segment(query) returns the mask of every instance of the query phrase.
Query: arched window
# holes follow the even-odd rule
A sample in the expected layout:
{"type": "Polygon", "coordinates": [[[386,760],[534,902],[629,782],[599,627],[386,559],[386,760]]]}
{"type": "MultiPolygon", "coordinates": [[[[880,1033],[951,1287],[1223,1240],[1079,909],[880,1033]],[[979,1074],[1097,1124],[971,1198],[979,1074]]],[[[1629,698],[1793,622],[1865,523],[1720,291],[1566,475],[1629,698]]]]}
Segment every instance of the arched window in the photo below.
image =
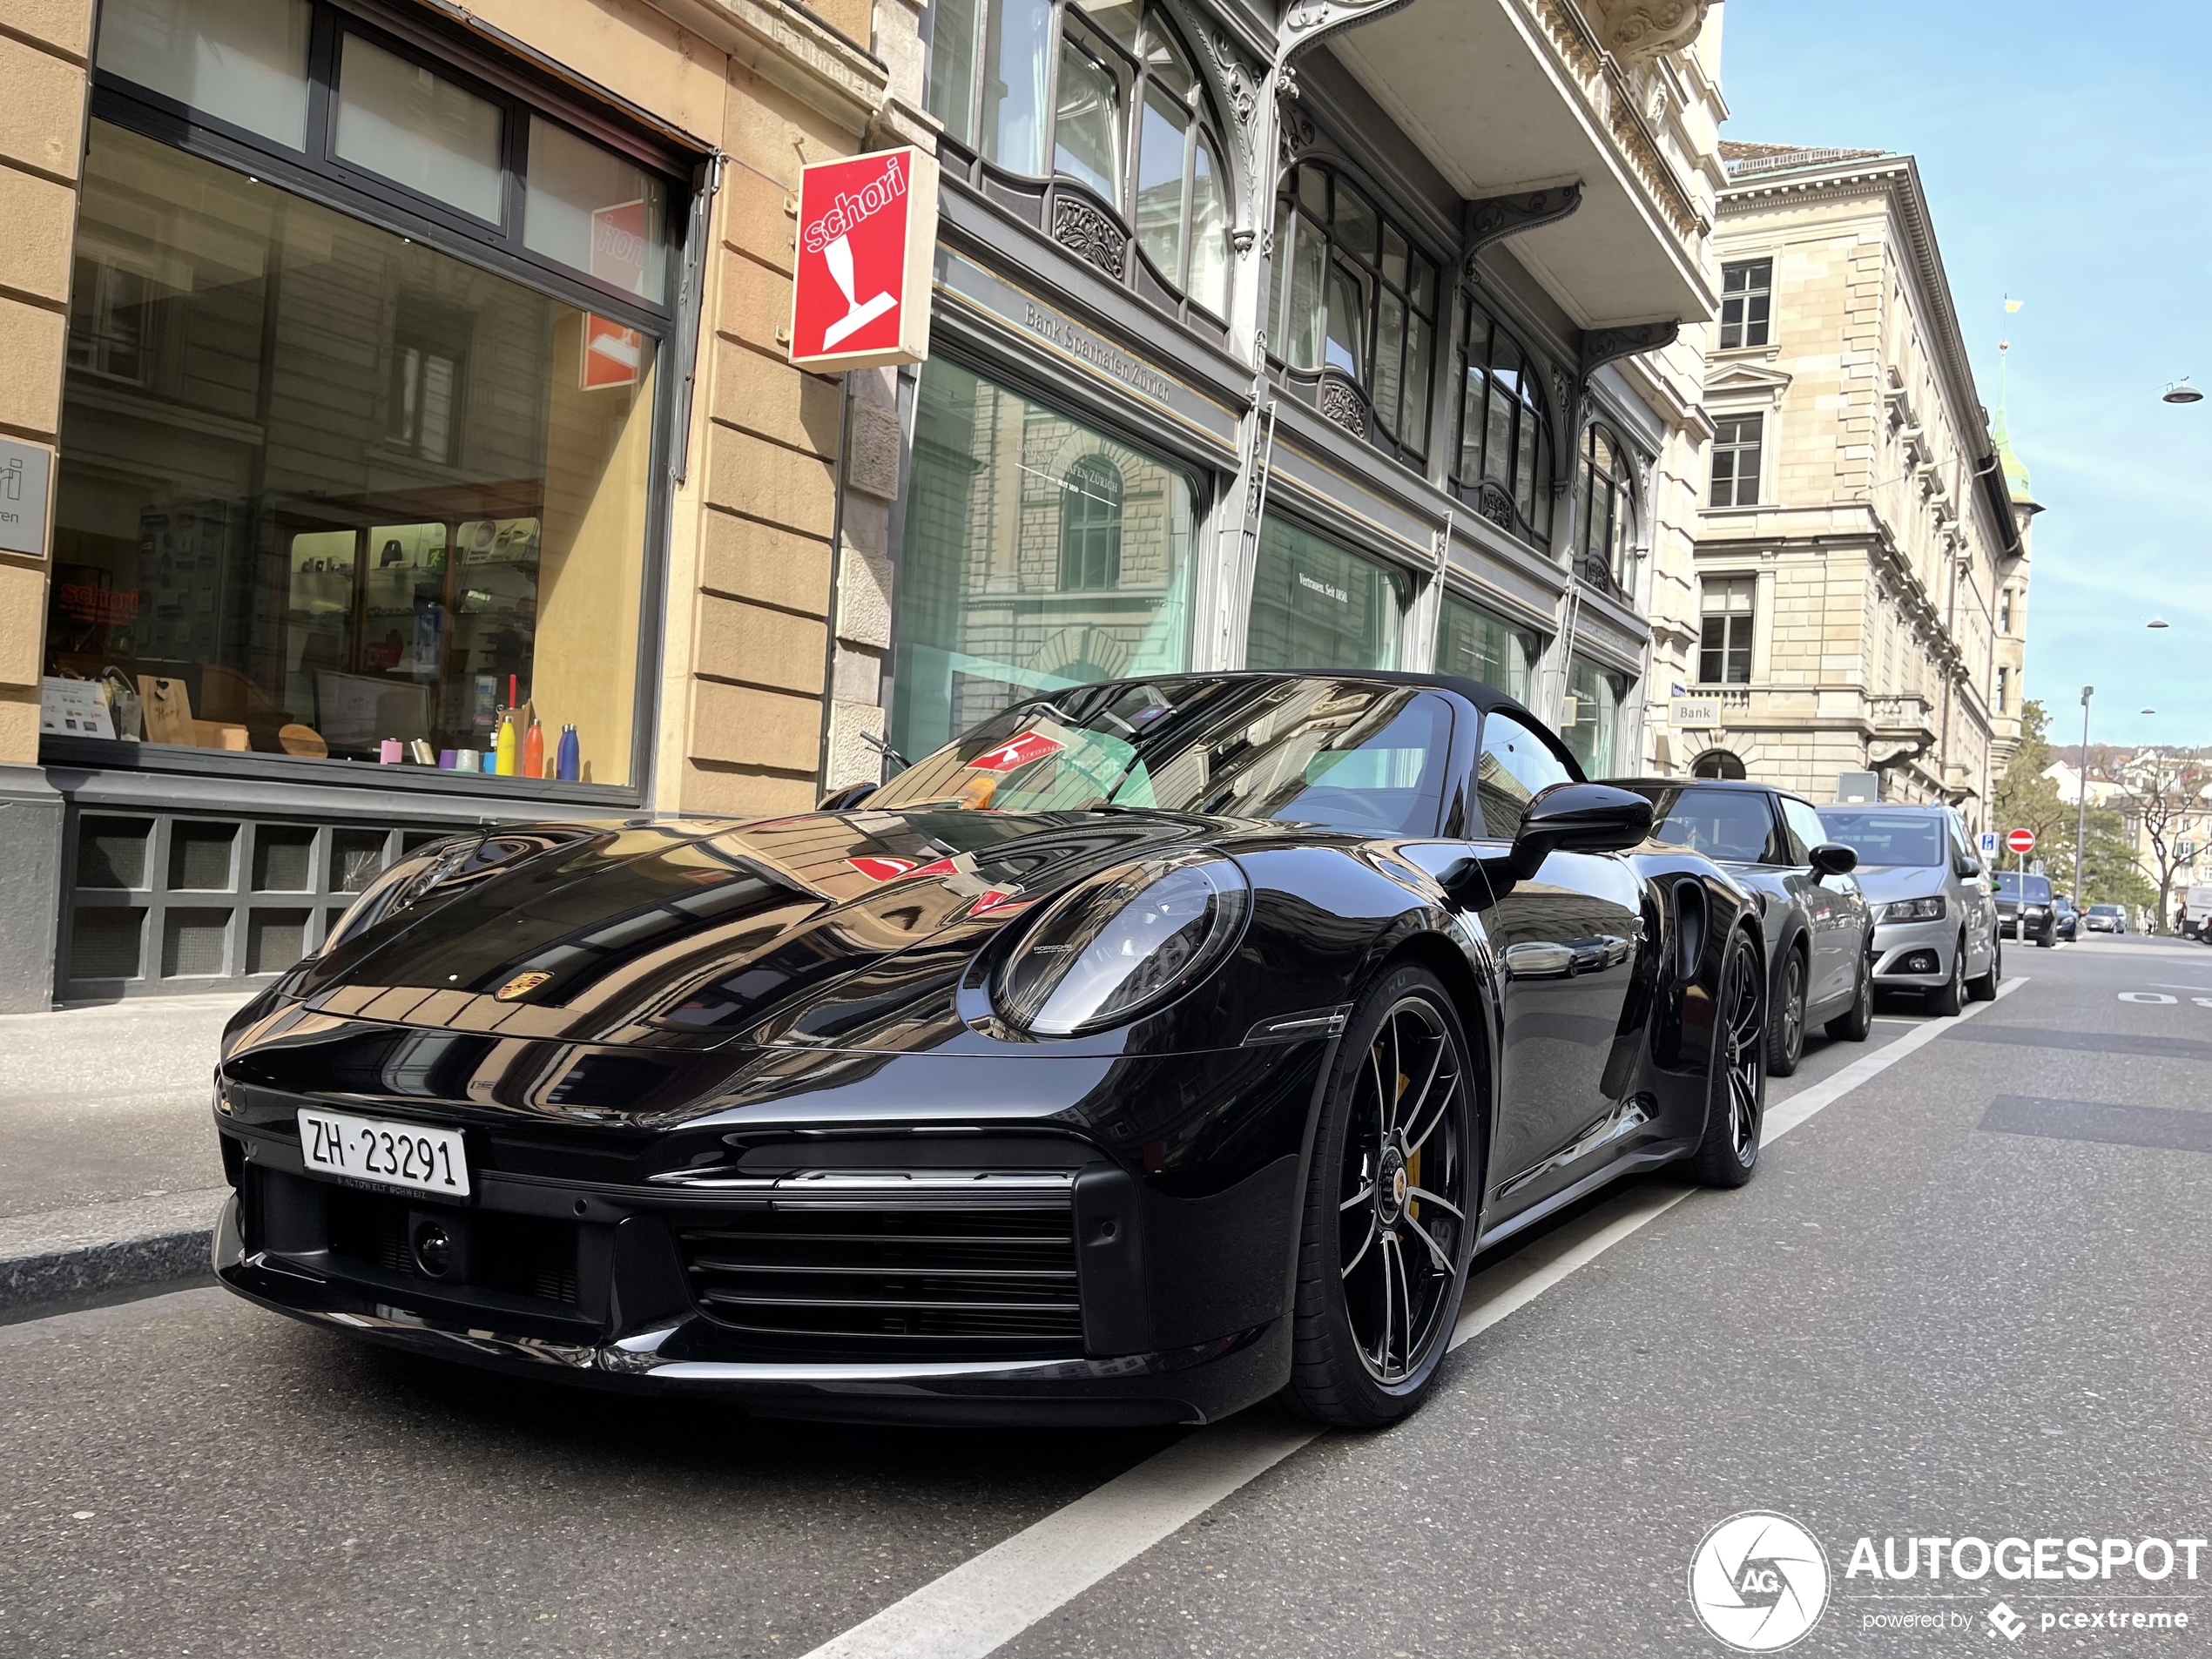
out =
{"type": "Polygon", "coordinates": [[[1123,485],[1121,471],[1103,455],[1092,455],[1081,457],[1069,469],[1062,481],[1060,548],[1060,589],[1069,591],[1112,590],[1120,585],[1123,485]]]}
{"type": "Polygon", "coordinates": [[[1743,781],[1747,776],[1743,762],[1737,754],[1724,749],[1712,749],[1701,753],[1693,763],[1692,771],[1694,776],[1700,779],[1716,780],[1743,781]]]}
{"type": "Polygon", "coordinates": [[[1053,193],[1048,230],[1056,239],[1129,285],[1144,290],[1132,246],[1168,299],[1185,296],[1218,321],[1228,314],[1231,206],[1220,125],[1190,55],[1162,13],[1132,0],[934,0],[925,105],[943,123],[946,138],[1002,175],[1074,181],[1114,211],[1115,221],[1103,221],[1091,201],[1053,193]]]}
{"type": "Polygon", "coordinates": [[[1453,475],[1460,492],[1488,520],[1542,548],[1549,545],[1553,525],[1553,440],[1541,367],[1481,306],[1469,301],[1460,352],[1463,379],[1459,452],[1453,475]]]}
{"type": "Polygon", "coordinates": [[[1605,425],[1593,422],[1585,431],[1578,486],[1575,572],[1590,584],[1626,595],[1633,592],[1635,513],[1634,475],[1630,454],[1618,437],[1605,425]]]}
{"type": "Polygon", "coordinates": [[[1355,185],[1327,169],[1307,163],[1287,173],[1277,206],[1272,260],[1273,289],[1267,327],[1271,354],[1289,369],[1319,376],[1312,384],[1323,415],[1406,458],[1419,460],[1426,451],[1438,283],[1437,266],[1355,185]],[[1345,396],[1347,382],[1359,396],[1345,396]]]}

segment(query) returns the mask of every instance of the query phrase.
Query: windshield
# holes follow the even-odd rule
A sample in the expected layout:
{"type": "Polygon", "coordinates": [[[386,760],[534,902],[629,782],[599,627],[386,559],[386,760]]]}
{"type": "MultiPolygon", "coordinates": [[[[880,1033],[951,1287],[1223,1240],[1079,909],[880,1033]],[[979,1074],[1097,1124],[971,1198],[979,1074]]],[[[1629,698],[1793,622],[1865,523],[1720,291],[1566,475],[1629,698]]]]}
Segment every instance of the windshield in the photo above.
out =
{"type": "Polygon", "coordinates": [[[1297,821],[1373,834],[1431,834],[1438,832],[1451,738],[1452,706],[1441,696],[1420,689],[1330,679],[1216,679],[1190,677],[1082,687],[1017,705],[917,762],[866,799],[868,810],[928,806],[1031,812],[1123,807],[1297,821]]]}
{"type": "Polygon", "coordinates": [[[1936,815],[1850,808],[1822,808],[1817,814],[1831,839],[1853,848],[1864,866],[1935,867],[1946,863],[1943,824],[1936,815]]]}
{"type": "Polygon", "coordinates": [[[1629,785],[1626,786],[1652,800],[1655,819],[1653,840],[1700,853],[1715,860],[1760,863],[1785,863],[1776,846],[1773,818],[1766,796],[1752,791],[1691,786],[1673,787],[1629,785]]]}
{"type": "Polygon", "coordinates": [[[2114,904],[2094,904],[2088,907],[2087,914],[2103,916],[2114,916],[2121,914],[2121,907],[2114,904]]]}
{"type": "Polygon", "coordinates": [[[2000,872],[1997,876],[1997,891],[2003,895],[2014,898],[2021,897],[2024,883],[2027,901],[2047,904],[2052,897],[2052,888],[2047,878],[2036,875],[2023,875],[2017,872],[2000,872]]]}

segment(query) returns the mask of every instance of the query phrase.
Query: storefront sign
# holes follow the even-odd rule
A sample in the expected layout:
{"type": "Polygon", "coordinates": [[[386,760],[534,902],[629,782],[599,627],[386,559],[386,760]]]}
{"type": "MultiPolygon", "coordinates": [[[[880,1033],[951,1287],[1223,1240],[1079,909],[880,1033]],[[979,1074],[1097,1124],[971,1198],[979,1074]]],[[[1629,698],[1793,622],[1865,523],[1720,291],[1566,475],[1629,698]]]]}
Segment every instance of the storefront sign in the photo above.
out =
{"type": "Polygon", "coordinates": [[[1718,729],[1722,724],[1722,704],[1717,698],[1680,697],[1669,700],[1669,723],[1678,730],[1718,729]]]}
{"type": "Polygon", "coordinates": [[[46,550],[47,498],[51,453],[38,446],[0,439],[0,550],[43,556],[46,550]]]}
{"type": "Polygon", "coordinates": [[[595,314],[586,314],[581,368],[581,387],[586,390],[631,386],[637,381],[642,357],[642,345],[639,332],[595,314]]]}
{"type": "Polygon", "coordinates": [[[1166,401],[1172,391],[1166,378],[1084,329],[1033,302],[1028,305],[1025,323],[1028,330],[1104,374],[1157,401],[1166,401]]]}
{"type": "Polygon", "coordinates": [[[921,362],[928,355],[929,271],[936,235],[938,172],[935,158],[911,147],[808,165],[802,173],[789,349],[792,365],[830,371],[921,362]]]}

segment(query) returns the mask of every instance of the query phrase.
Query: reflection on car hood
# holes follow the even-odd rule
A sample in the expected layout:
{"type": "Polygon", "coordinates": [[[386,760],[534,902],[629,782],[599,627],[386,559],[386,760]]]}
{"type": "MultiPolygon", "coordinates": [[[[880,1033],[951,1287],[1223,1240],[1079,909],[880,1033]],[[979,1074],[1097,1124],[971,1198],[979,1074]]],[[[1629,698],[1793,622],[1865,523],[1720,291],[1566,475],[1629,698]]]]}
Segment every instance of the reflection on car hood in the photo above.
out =
{"type": "Polygon", "coordinates": [[[1892,866],[1861,864],[1853,873],[1867,900],[1875,904],[1944,893],[1948,872],[1941,866],[1892,866]]]}
{"type": "Polygon", "coordinates": [[[546,849],[429,898],[375,925],[311,967],[295,988],[326,1012],[516,1037],[693,1048],[730,1041],[826,987],[935,942],[916,969],[954,974],[988,938],[1042,899],[1100,869],[1170,845],[1213,839],[1236,825],[1164,813],[852,811],[728,824],[577,825],[545,837],[546,849]]]}

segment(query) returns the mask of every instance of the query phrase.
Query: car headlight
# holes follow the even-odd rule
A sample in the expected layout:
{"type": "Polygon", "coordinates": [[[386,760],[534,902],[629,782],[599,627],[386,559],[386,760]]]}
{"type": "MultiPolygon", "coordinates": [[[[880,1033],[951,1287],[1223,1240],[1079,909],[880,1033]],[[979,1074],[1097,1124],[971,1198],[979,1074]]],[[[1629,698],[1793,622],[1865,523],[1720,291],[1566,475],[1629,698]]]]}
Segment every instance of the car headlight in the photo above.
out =
{"type": "Polygon", "coordinates": [[[1877,919],[1880,922],[1896,922],[1936,921],[1943,919],[1946,913],[1946,900],[1941,895],[1890,902],[1882,906],[1877,919]]]}
{"type": "Polygon", "coordinates": [[[1239,866],[1219,854],[1185,851],[1138,860],[1094,876],[1051,903],[1025,931],[997,975],[994,999],[1000,1014],[1018,1028],[1044,1035],[1076,1035],[1126,1022],[1170,1000],[1201,980],[1237,947],[1251,907],[1249,885],[1239,866]]]}

